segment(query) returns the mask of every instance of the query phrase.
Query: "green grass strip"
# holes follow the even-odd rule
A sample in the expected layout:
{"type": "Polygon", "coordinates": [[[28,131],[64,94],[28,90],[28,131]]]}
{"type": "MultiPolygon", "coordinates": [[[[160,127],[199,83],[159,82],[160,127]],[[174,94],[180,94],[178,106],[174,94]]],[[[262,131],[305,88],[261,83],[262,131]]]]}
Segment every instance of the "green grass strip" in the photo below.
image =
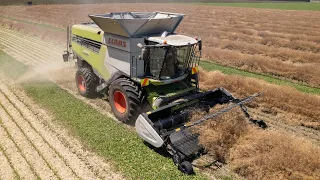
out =
{"type": "Polygon", "coordinates": [[[287,3],[289,2],[278,3],[274,2],[260,3],[259,2],[255,3],[248,3],[244,2],[242,3],[189,3],[192,4],[202,5],[217,6],[235,7],[254,8],[272,9],[287,10],[310,10],[319,11],[320,9],[320,3],[299,2],[295,2],[287,3]]]}
{"type": "MultiPolygon", "coordinates": [[[[53,114],[55,120],[65,126],[70,132],[81,140],[91,149],[113,163],[117,170],[121,172],[127,177],[133,179],[207,179],[201,173],[197,175],[187,176],[181,173],[173,163],[171,159],[164,157],[150,149],[137,135],[135,131],[129,129],[122,124],[115,121],[111,118],[107,117],[59,87],[55,84],[47,81],[31,83],[22,84],[28,96],[32,98],[35,102],[53,114]]],[[[0,51],[0,71],[5,73],[10,77],[15,79],[20,77],[17,75],[26,71],[29,68],[6,54],[0,51]]]]}
{"type": "Polygon", "coordinates": [[[231,67],[223,66],[213,62],[203,61],[201,61],[199,65],[208,71],[213,71],[217,70],[220,71],[225,74],[236,75],[237,75],[254,78],[263,80],[267,82],[279,85],[285,85],[290,86],[302,92],[307,93],[320,95],[320,88],[311,87],[298,82],[292,82],[289,80],[276,78],[271,76],[272,75],[261,74],[247,71],[241,70],[231,67]]]}

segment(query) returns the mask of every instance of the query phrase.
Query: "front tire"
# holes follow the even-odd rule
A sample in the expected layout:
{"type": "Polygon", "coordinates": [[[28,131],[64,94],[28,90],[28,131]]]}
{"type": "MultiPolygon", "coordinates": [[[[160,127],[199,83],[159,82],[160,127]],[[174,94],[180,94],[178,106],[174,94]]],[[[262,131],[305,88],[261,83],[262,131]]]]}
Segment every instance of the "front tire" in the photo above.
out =
{"type": "Polygon", "coordinates": [[[179,170],[184,173],[189,175],[194,174],[194,172],[193,167],[191,163],[187,161],[183,161],[179,166],[179,170]]]}
{"type": "Polygon", "coordinates": [[[78,69],[76,73],[76,85],[79,93],[83,96],[89,98],[95,97],[97,94],[96,90],[97,82],[97,78],[92,69],[87,67],[83,67],[83,68],[78,69]]]}
{"type": "Polygon", "coordinates": [[[111,106],[113,113],[117,119],[123,122],[127,123],[130,121],[135,121],[138,116],[141,112],[141,108],[140,107],[142,99],[142,93],[139,87],[133,82],[126,78],[120,78],[111,83],[111,84],[109,88],[108,94],[110,106],[111,106]]]}

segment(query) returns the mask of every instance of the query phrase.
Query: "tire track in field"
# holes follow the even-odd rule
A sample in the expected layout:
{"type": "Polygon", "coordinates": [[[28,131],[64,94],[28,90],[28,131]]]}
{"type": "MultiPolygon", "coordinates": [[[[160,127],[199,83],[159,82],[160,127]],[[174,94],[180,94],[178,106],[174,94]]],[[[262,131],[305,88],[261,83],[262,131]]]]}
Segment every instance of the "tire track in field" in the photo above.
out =
{"type": "MultiPolygon", "coordinates": [[[[30,48],[37,49],[42,46],[35,41],[28,40],[23,37],[22,39],[21,36],[17,36],[8,32],[4,31],[0,31],[2,32],[0,33],[4,35],[2,37],[5,42],[5,40],[10,42],[13,41],[19,41],[20,43],[21,44],[12,43],[16,46],[17,45],[22,47],[26,49],[30,48]]],[[[39,52],[35,51],[36,52],[27,52],[29,53],[33,53],[34,55],[38,55],[40,53],[48,55],[54,54],[52,52],[48,53],[50,52],[43,51],[39,52]]],[[[5,43],[8,44],[8,42],[5,43]]]]}
{"type": "MultiPolygon", "coordinates": [[[[0,117],[2,121],[0,128],[0,135],[1,139],[0,144],[2,150],[3,148],[3,152],[8,159],[9,163],[12,165],[16,172],[19,179],[36,179],[36,176],[33,169],[30,165],[22,151],[20,146],[19,146],[21,142],[16,142],[14,141],[12,136],[8,130],[4,125],[4,122],[10,121],[7,116],[4,110],[0,106],[0,117]]],[[[14,134],[15,138],[16,137],[18,135],[14,134]]]]}
{"type": "MultiPolygon", "coordinates": [[[[10,86],[8,81],[2,78],[0,80],[0,100],[6,112],[10,115],[12,120],[16,122],[16,126],[19,126],[22,134],[26,136],[27,141],[34,144],[33,148],[39,148],[38,154],[43,154],[42,159],[46,160],[47,166],[56,170],[56,174],[63,179],[72,179],[72,177],[75,179],[121,179],[121,176],[117,174],[109,172],[110,166],[106,165],[103,161],[95,156],[88,153],[85,153],[84,148],[73,142],[72,142],[71,138],[66,138],[66,135],[61,135],[52,127],[52,123],[43,119],[41,119],[39,114],[44,114],[39,111],[39,107],[33,110],[29,107],[34,107],[35,104],[25,103],[27,102],[20,99],[27,99],[27,97],[20,91],[10,86]],[[55,157],[49,155],[55,153],[55,157]]],[[[35,167],[38,172],[48,173],[48,170],[42,170],[35,167]]],[[[53,179],[46,177],[41,177],[45,175],[39,176],[43,179],[53,179]]]]}
{"type": "MultiPolygon", "coordinates": [[[[12,138],[13,141],[17,142],[17,143],[26,159],[26,160],[33,170],[37,177],[44,179],[51,179],[56,176],[56,179],[60,179],[62,177],[69,177],[72,179],[77,179],[74,173],[66,166],[64,164],[61,159],[57,158],[57,155],[49,148],[47,144],[42,141],[39,137],[39,135],[34,132],[31,127],[27,125],[25,118],[21,115],[3,92],[4,91],[0,90],[0,101],[1,103],[0,116],[3,120],[3,126],[8,132],[12,138]]],[[[2,87],[4,84],[0,83],[2,87]]]]}
{"type": "Polygon", "coordinates": [[[34,55],[27,52],[28,50],[28,49],[23,47],[18,44],[19,45],[15,45],[15,40],[11,41],[3,40],[7,38],[6,37],[0,36],[0,39],[2,44],[5,48],[2,50],[9,54],[14,54],[15,57],[24,56],[26,57],[24,59],[20,59],[19,61],[27,65],[37,65],[41,63],[42,62],[35,59],[38,59],[34,57],[34,55]],[[23,51],[20,50],[23,49],[23,51]]]}
{"type": "Polygon", "coordinates": [[[34,46],[41,45],[39,46],[44,46],[48,48],[50,48],[50,50],[44,50],[45,53],[50,54],[56,53],[56,55],[60,55],[57,53],[60,53],[64,51],[65,49],[55,44],[50,43],[52,42],[47,42],[39,38],[35,38],[34,36],[27,35],[17,31],[8,29],[7,28],[3,28],[0,30],[8,36],[14,37],[16,39],[21,39],[21,37],[23,37],[23,41],[28,41],[28,43],[34,46]]]}
{"type": "Polygon", "coordinates": [[[27,56],[29,60],[29,61],[33,62],[32,65],[43,64],[47,64],[51,62],[56,62],[56,57],[60,57],[61,60],[63,50],[59,49],[53,48],[53,46],[48,43],[43,45],[43,41],[40,40],[36,38],[30,39],[26,39],[28,38],[32,38],[32,37],[20,35],[21,36],[14,35],[12,31],[0,29],[1,32],[0,41],[1,39],[3,46],[7,48],[4,50],[9,50],[14,52],[14,54],[18,54],[20,55],[27,56]],[[25,51],[20,51],[22,49],[25,51]]]}
{"type": "Polygon", "coordinates": [[[36,65],[49,62],[47,61],[49,60],[42,58],[44,57],[49,58],[50,56],[46,55],[44,56],[41,52],[41,55],[39,51],[31,52],[33,51],[28,51],[28,49],[33,48],[37,49],[37,47],[33,46],[30,47],[28,46],[23,45],[23,43],[17,43],[17,40],[13,39],[12,40],[10,36],[0,36],[0,40],[3,45],[4,45],[6,49],[10,49],[16,53],[19,54],[23,54],[29,57],[33,64],[36,65]],[[24,49],[24,51],[19,51],[19,49],[24,49]]]}
{"type": "MultiPolygon", "coordinates": [[[[25,52],[30,56],[36,57],[33,59],[39,63],[46,63],[51,60],[52,60],[52,57],[56,56],[53,54],[48,54],[42,51],[37,51],[31,52],[25,52]],[[44,57],[48,57],[48,59],[41,59],[44,57]]],[[[39,49],[40,47],[37,45],[32,45],[31,47],[31,41],[26,41],[24,40],[19,42],[21,43],[17,45],[15,43],[14,46],[19,46],[20,48],[27,49],[31,48],[35,49],[39,49]]],[[[10,43],[14,42],[16,38],[11,36],[7,34],[5,38],[1,37],[1,41],[3,41],[8,46],[13,46],[10,43]]]]}
{"type": "Polygon", "coordinates": [[[102,159],[90,152],[85,150],[81,143],[75,139],[71,138],[66,130],[61,127],[59,127],[55,124],[51,120],[49,115],[36,104],[31,101],[24,93],[22,90],[16,89],[11,92],[16,96],[19,101],[29,109],[33,113],[35,118],[37,118],[38,122],[47,128],[47,132],[55,134],[57,138],[57,141],[66,147],[74,154],[83,161],[85,165],[91,169],[94,173],[99,175],[103,179],[121,179],[120,175],[110,172],[111,167],[107,164],[102,159]]]}
{"type": "MultiPolygon", "coordinates": [[[[0,179],[13,179],[18,178],[18,175],[15,169],[10,161],[8,157],[5,153],[3,149],[0,144],[0,175],[0,179]]],[[[1,135],[0,137],[2,137],[1,135]]]]}
{"type": "MultiPolygon", "coordinates": [[[[8,33],[16,35],[18,38],[23,36],[23,38],[32,42],[34,42],[41,45],[45,45],[45,46],[50,48],[51,50],[53,49],[57,52],[61,52],[65,50],[65,47],[61,46],[60,43],[48,41],[44,40],[40,37],[34,35],[30,35],[25,33],[21,31],[18,31],[14,29],[5,28],[1,28],[3,32],[8,32],[8,33]]],[[[52,53],[53,52],[47,51],[50,53],[52,53]]]]}
{"type": "Polygon", "coordinates": [[[85,149],[81,144],[80,142],[75,139],[71,138],[66,130],[62,128],[60,128],[56,125],[52,123],[50,119],[50,115],[49,115],[37,105],[31,102],[31,100],[21,91],[17,89],[17,90],[13,92],[19,100],[23,103],[41,120],[43,124],[49,128],[52,132],[56,133],[60,141],[74,153],[90,167],[97,173],[95,174],[100,174],[103,178],[104,179],[115,179],[119,179],[119,175],[112,177],[113,175],[108,171],[111,167],[108,164],[104,163],[102,159],[97,156],[94,155],[94,154],[84,150],[85,149]]]}

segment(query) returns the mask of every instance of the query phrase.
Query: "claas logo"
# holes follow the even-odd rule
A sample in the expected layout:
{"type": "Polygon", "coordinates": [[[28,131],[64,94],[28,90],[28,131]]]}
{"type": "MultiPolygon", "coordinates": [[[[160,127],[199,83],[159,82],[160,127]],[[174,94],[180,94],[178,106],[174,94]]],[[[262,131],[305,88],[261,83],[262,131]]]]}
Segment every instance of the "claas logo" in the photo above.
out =
{"type": "Polygon", "coordinates": [[[108,44],[109,44],[121,47],[126,48],[126,41],[124,41],[117,39],[109,38],[108,40],[108,44]]]}

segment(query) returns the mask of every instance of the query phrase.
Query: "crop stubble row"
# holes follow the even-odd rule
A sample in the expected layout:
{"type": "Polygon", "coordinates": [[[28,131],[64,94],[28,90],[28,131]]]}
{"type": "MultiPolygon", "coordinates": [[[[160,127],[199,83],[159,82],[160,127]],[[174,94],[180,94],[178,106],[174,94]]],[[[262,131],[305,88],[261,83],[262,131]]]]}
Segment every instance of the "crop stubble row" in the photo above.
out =
{"type": "Polygon", "coordinates": [[[3,167],[9,167],[6,171],[0,173],[1,179],[12,179],[12,177],[17,177],[29,179],[41,178],[42,179],[55,179],[60,178],[77,179],[81,178],[86,179],[120,179],[122,176],[112,172],[110,166],[101,159],[91,153],[87,152],[80,144],[79,142],[70,137],[57,126],[52,123],[49,115],[47,114],[28,99],[21,90],[15,88],[9,80],[3,78],[3,73],[0,80],[0,117],[1,121],[0,128],[1,138],[0,145],[0,149],[3,167]]]}

